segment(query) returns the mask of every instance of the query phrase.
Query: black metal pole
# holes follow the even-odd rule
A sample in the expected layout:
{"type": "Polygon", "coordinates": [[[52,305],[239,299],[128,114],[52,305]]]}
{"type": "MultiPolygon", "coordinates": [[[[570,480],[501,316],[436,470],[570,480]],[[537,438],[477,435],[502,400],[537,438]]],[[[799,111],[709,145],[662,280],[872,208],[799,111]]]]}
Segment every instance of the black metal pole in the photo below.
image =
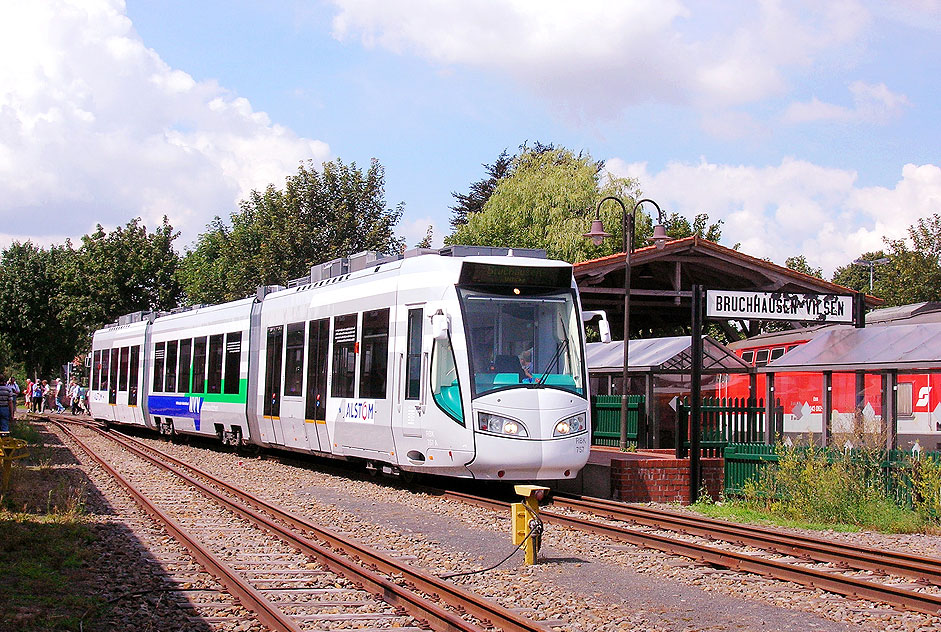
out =
{"type": "Polygon", "coordinates": [[[622,227],[623,244],[625,255],[625,262],[623,338],[623,357],[620,432],[619,443],[619,448],[622,452],[627,450],[628,388],[629,341],[630,323],[631,258],[635,229],[634,214],[629,214],[622,203],[623,220],[622,227]]]}
{"type": "MultiPolygon", "coordinates": [[[[691,383],[690,396],[691,400],[690,421],[690,480],[689,497],[690,503],[695,503],[698,498],[701,485],[701,461],[700,446],[701,424],[701,382],[703,362],[702,332],[704,315],[703,310],[703,289],[701,285],[692,285],[692,321],[691,344],[691,383]]],[[[678,441],[683,440],[678,436],[678,441]]]]}

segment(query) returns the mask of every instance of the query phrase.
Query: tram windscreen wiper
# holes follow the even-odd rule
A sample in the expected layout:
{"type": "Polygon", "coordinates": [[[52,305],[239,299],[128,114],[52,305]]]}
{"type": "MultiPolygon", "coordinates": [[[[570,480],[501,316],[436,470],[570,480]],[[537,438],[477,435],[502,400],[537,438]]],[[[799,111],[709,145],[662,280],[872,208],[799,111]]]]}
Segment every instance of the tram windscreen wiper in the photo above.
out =
{"type": "Polygon", "coordinates": [[[546,378],[560,360],[563,351],[568,350],[569,340],[569,335],[564,321],[560,316],[559,320],[564,337],[564,338],[557,343],[557,348],[555,353],[545,371],[540,377],[537,383],[540,384],[544,384],[546,378]]]}
{"type": "Polygon", "coordinates": [[[556,351],[544,373],[543,372],[536,384],[544,385],[546,378],[556,365],[561,357],[564,350],[567,350],[569,342],[567,336],[566,338],[558,342],[556,351]]]}

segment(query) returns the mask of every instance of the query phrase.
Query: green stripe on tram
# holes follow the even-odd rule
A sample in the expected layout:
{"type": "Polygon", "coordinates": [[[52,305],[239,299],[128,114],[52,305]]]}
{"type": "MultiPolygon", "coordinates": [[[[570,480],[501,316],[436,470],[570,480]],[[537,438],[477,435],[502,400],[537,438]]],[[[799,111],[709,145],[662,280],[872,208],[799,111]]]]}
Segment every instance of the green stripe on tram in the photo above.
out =
{"type": "Polygon", "coordinates": [[[197,393],[189,392],[184,396],[191,397],[201,397],[204,402],[219,403],[245,404],[247,400],[247,379],[239,379],[239,394],[224,394],[225,386],[224,379],[221,387],[224,393],[197,393]]]}

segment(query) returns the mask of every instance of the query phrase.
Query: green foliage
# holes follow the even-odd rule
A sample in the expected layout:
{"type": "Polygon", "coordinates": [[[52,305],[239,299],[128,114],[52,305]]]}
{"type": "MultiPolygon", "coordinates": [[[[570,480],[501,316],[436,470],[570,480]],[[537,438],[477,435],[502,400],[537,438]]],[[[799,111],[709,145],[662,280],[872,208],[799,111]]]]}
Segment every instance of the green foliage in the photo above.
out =
{"type": "Polygon", "coordinates": [[[193,250],[186,253],[180,275],[189,301],[195,303],[215,303],[241,298],[252,293],[258,285],[283,284],[308,273],[312,265],[366,250],[390,254],[400,250],[404,243],[393,234],[405,208],[401,204],[394,210],[385,208],[383,167],[374,159],[365,173],[352,162],[349,166],[338,160],[324,163],[318,172],[310,162],[300,165],[297,173],[287,178],[283,190],[270,185],[263,191],[254,191],[230,217],[231,226],[217,217],[199,238],[193,250]]]}
{"type": "Polygon", "coordinates": [[[822,279],[823,277],[822,268],[815,268],[810,265],[804,255],[786,258],[785,266],[789,269],[822,279]]]}
{"type": "Polygon", "coordinates": [[[912,459],[910,474],[913,506],[927,519],[937,522],[941,519],[941,463],[931,458],[912,459]]]}
{"type": "MultiPolygon", "coordinates": [[[[550,257],[572,262],[606,255],[621,251],[623,214],[617,202],[608,202],[601,207],[601,216],[607,228],[615,236],[599,246],[592,245],[583,235],[589,228],[597,202],[604,196],[614,195],[624,200],[628,210],[634,209],[632,200],[638,193],[635,181],[618,177],[602,184],[597,164],[588,154],[576,155],[563,147],[544,151],[526,150],[514,159],[511,174],[501,180],[481,211],[470,216],[467,222],[445,239],[445,243],[545,249],[550,257]]],[[[634,243],[642,245],[651,232],[650,218],[640,213],[634,243]]]]}
{"type": "Polygon", "coordinates": [[[691,224],[685,217],[677,213],[671,213],[668,217],[664,218],[664,224],[667,235],[673,239],[677,239],[695,235],[696,236],[717,243],[721,240],[721,227],[724,222],[720,220],[712,224],[708,224],[709,219],[707,213],[698,213],[691,224]]]}
{"type": "Polygon", "coordinates": [[[493,193],[501,179],[508,175],[515,156],[510,156],[505,148],[492,164],[483,164],[486,174],[484,178],[471,184],[468,194],[452,192],[452,196],[456,199],[457,203],[451,207],[452,215],[450,222],[451,228],[455,230],[464,225],[473,214],[482,211],[484,205],[493,193]]]}
{"type": "Polygon", "coordinates": [[[433,237],[433,225],[429,225],[426,230],[426,233],[422,240],[421,240],[414,246],[417,248],[431,248],[433,237]]]}
{"type": "MultiPolygon", "coordinates": [[[[936,213],[927,218],[921,218],[908,229],[908,239],[891,240],[885,239],[886,251],[865,253],[859,258],[870,261],[886,257],[889,261],[876,267],[873,272],[873,283],[872,294],[886,300],[887,307],[921,302],[941,300],[941,215],[936,213]]],[[[869,271],[867,267],[850,263],[834,271],[833,282],[861,291],[869,292],[869,271]]]]}
{"type": "Polygon", "coordinates": [[[91,332],[123,314],[146,309],[168,309],[176,306],[182,291],[175,279],[179,258],[171,246],[176,234],[165,217],[161,227],[150,234],[137,218],[107,234],[99,224],[94,234],[82,237],[82,246],[76,250],[68,240],[64,246],[39,247],[31,243],[15,243],[3,251],[0,271],[0,325],[12,362],[22,364],[30,375],[46,375],[57,371],[61,365],[72,360],[77,352],[89,345],[91,332]]]}
{"type": "Polygon", "coordinates": [[[745,505],[775,518],[827,525],[842,524],[893,532],[917,532],[925,529],[925,520],[917,513],[899,506],[888,494],[882,469],[883,457],[877,450],[858,450],[840,457],[812,445],[808,447],[777,447],[778,464],[763,469],[757,478],[745,482],[744,491],[745,505]]]}

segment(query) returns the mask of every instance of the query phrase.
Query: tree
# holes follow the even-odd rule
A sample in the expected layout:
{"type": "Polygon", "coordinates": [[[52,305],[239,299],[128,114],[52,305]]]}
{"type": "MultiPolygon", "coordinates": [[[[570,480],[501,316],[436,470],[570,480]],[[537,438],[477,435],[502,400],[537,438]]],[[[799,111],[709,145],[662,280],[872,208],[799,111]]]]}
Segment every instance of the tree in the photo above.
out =
{"type": "MultiPolygon", "coordinates": [[[[854,290],[858,292],[870,293],[868,267],[851,262],[844,266],[840,266],[834,271],[832,282],[854,290]]],[[[874,281],[872,291],[873,295],[880,296],[876,290],[886,269],[884,265],[877,265],[873,272],[874,281]]],[[[857,259],[868,261],[874,261],[886,258],[886,254],[882,250],[861,254],[857,259]]]]}
{"type": "Polygon", "coordinates": [[[471,184],[468,194],[452,192],[452,196],[456,199],[457,203],[451,207],[452,213],[450,224],[454,231],[468,222],[470,216],[482,210],[484,205],[490,197],[501,179],[508,175],[514,156],[510,156],[505,148],[492,164],[483,164],[486,173],[486,177],[471,184]]]}
{"type": "MultiPolygon", "coordinates": [[[[593,245],[582,236],[588,229],[599,201],[610,194],[622,200],[628,213],[634,211],[634,200],[640,196],[636,181],[625,178],[603,177],[603,161],[594,161],[588,153],[575,154],[566,148],[539,144],[533,149],[523,146],[520,154],[513,159],[508,175],[502,178],[480,212],[470,215],[467,223],[457,227],[445,240],[445,244],[457,244],[546,249],[548,256],[573,262],[623,251],[623,213],[617,202],[605,202],[599,212],[604,225],[613,236],[599,246],[593,245]]],[[[692,224],[674,212],[665,219],[667,233],[675,238],[697,235],[717,242],[721,236],[721,220],[710,225],[707,213],[698,214],[692,224]]],[[[642,210],[638,214],[633,247],[643,247],[652,233],[652,219],[642,210]]]]}
{"type": "Polygon", "coordinates": [[[433,237],[433,225],[429,225],[426,230],[426,233],[422,240],[417,243],[415,247],[418,248],[431,248],[433,237]]]}
{"type": "Polygon", "coordinates": [[[405,206],[400,203],[394,210],[386,208],[384,196],[384,170],[375,159],[365,173],[352,162],[349,166],[338,160],[323,164],[320,172],[315,169],[312,162],[302,163],[297,173],[288,177],[283,190],[270,185],[263,191],[253,191],[230,217],[230,226],[217,216],[198,239],[194,248],[184,256],[182,276],[188,300],[197,303],[216,303],[248,296],[260,285],[286,284],[290,279],[307,275],[313,265],[366,250],[389,254],[399,252],[405,243],[393,233],[405,206]]]}
{"type": "Polygon", "coordinates": [[[801,255],[787,258],[784,265],[789,269],[811,276],[823,279],[822,268],[815,268],[810,265],[804,255],[801,255]]]}
{"type": "Polygon", "coordinates": [[[15,243],[3,251],[0,269],[0,325],[13,362],[21,363],[31,375],[48,375],[70,359],[84,333],[83,328],[68,317],[68,297],[63,294],[60,285],[64,271],[77,254],[68,246],[54,246],[44,250],[28,241],[24,243],[15,243]]]}
{"type": "Polygon", "coordinates": [[[708,224],[709,219],[707,213],[700,213],[696,215],[692,224],[684,217],[676,213],[671,213],[668,217],[664,218],[664,224],[667,235],[672,238],[677,239],[694,235],[717,243],[721,240],[721,227],[724,220],[719,220],[713,224],[708,224]]]}

